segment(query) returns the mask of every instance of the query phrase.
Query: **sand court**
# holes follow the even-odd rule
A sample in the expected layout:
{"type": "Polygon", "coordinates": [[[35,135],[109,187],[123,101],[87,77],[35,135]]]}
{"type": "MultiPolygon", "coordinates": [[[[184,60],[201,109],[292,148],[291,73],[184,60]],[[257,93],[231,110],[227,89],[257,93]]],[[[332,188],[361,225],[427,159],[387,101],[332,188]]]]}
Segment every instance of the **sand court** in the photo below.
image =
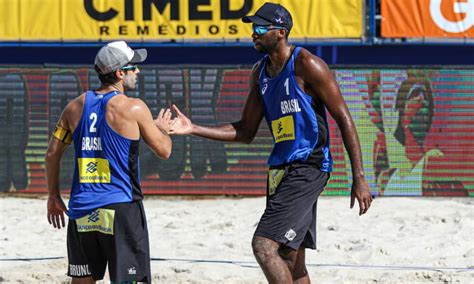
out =
{"type": "MultiPolygon", "coordinates": [[[[474,233],[474,198],[417,198],[395,197],[377,198],[366,215],[359,217],[356,209],[349,210],[349,197],[323,197],[318,202],[317,250],[307,252],[308,269],[313,283],[474,283],[474,243],[471,238],[474,233]]],[[[211,198],[167,197],[147,197],[144,202],[149,225],[153,280],[158,283],[266,283],[264,276],[254,259],[250,245],[252,236],[265,205],[265,197],[239,198],[215,197],[211,198]]],[[[65,275],[67,266],[66,229],[58,230],[49,225],[46,218],[46,197],[31,198],[4,196],[0,201],[0,281],[24,283],[41,282],[66,283],[71,280],[65,275]]],[[[103,282],[108,284],[108,275],[103,282]]]]}

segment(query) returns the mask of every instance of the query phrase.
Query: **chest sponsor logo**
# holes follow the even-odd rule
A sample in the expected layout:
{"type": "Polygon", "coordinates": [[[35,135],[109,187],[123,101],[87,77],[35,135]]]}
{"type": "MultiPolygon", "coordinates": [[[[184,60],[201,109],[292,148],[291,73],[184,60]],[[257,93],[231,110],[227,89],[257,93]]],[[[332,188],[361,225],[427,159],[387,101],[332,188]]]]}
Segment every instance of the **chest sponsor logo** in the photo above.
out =
{"type": "Polygon", "coordinates": [[[110,169],[108,160],[99,158],[78,158],[79,180],[80,183],[110,183],[110,169]]]}
{"type": "Polygon", "coordinates": [[[282,117],[276,120],[273,120],[271,124],[272,126],[272,132],[274,136],[275,142],[276,143],[289,140],[295,140],[294,122],[293,117],[292,115],[288,116],[282,117]]]}
{"type": "Polygon", "coordinates": [[[77,228],[78,232],[90,232],[95,231],[107,234],[113,235],[114,229],[114,217],[115,211],[110,209],[98,209],[83,217],[76,220],[77,228]]]}

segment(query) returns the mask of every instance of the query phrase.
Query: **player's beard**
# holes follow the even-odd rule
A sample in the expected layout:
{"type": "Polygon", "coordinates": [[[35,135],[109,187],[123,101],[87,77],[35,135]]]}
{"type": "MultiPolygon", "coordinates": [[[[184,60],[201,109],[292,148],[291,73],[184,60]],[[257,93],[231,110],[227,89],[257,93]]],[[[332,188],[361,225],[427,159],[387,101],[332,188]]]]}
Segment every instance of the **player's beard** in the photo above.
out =
{"type": "Polygon", "coordinates": [[[137,75],[133,74],[135,75],[126,75],[124,79],[124,89],[127,90],[134,90],[136,89],[137,79],[137,75]]]}
{"type": "Polygon", "coordinates": [[[276,37],[274,37],[266,40],[264,44],[263,41],[259,41],[259,49],[255,44],[255,48],[258,52],[266,54],[270,53],[276,50],[277,48],[278,41],[276,37]]]}

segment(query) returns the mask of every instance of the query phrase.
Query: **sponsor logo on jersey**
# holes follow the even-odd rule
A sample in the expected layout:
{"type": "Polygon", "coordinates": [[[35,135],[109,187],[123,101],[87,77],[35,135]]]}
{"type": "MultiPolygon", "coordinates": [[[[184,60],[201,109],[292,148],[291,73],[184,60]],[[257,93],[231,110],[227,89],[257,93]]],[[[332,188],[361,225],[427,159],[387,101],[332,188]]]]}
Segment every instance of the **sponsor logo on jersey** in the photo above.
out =
{"type": "Polygon", "coordinates": [[[295,140],[294,122],[293,117],[294,116],[288,115],[290,116],[285,116],[280,118],[276,120],[273,120],[271,124],[272,126],[272,132],[274,136],[275,142],[276,143],[289,140],[295,140]]]}
{"type": "Polygon", "coordinates": [[[99,158],[78,158],[79,182],[82,183],[110,183],[110,169],[108,160],[99,158]]]}

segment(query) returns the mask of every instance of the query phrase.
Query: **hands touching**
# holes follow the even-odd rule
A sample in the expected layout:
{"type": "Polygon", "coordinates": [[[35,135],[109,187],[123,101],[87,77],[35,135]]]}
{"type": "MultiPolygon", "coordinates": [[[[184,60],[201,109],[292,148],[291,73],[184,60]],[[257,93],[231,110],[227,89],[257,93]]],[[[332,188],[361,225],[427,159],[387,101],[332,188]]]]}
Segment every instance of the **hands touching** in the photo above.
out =
{"type": "Polygon", "coordinates": [[[177,105],[172,105],[171,108],[161,109],[157,117],[154,121],[156,126],[163,132],[167,134],[180,134],[182,135],[187,134],[191,134],[193,126],[191,120],[184,115],[176,106],[177,105]],[[176,115],[176,117],[172,118],[173,111],[176,115]]]}
{"type": "Polygon", "coordinates": [[[165,134],[168,135],[170,132],[172,112],[169,108],[167,109],[161,109],[157,117],[154,121],[155,125],[165,134]]]}
{"type": "Polygon", "coordinates": [[[172,105],[172,109],[174,113],[175,111],[176,117],[172,119],[171,123],[170,134],[191,134],[193,129],[193,125],[190,119],[183,114],[178,108],[176,105],[172,105]]]}

